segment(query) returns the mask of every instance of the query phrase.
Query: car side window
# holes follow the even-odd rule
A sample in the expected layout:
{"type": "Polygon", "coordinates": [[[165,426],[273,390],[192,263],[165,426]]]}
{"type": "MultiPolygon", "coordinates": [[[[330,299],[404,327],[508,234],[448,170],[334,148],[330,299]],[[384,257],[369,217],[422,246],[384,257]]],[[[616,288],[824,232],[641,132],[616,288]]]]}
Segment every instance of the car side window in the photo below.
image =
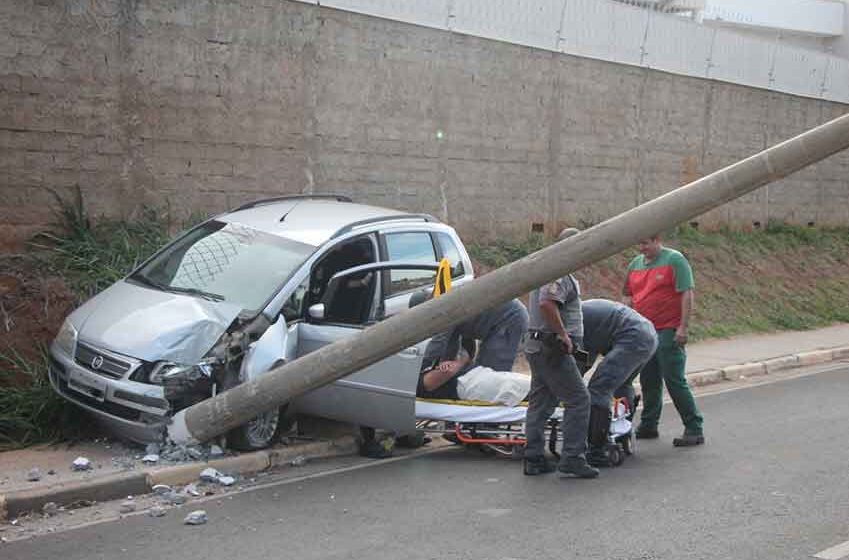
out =
{"type": "MultiPolygon", "coordinates": [[[[437,260],[431,236],[428,232],[404,232],[386,234],[385,238],[388,260],[395,261],[418,262],[432,264],[437,260]]],[[[389,270],[389,286],[387,295],[393,295],[423,286],[433,284],[435,279],[435,272],[424,270],[389,270]]]]}
{"type": "Polygon", "coordinates": [[[464,266],[458,249],[453,239],[447,233],[437,232],[436,237],[437,241],[442,257],[449,259],[451,270],[451,278],[457,278],[462,277],[465,273],[464,266]]]}

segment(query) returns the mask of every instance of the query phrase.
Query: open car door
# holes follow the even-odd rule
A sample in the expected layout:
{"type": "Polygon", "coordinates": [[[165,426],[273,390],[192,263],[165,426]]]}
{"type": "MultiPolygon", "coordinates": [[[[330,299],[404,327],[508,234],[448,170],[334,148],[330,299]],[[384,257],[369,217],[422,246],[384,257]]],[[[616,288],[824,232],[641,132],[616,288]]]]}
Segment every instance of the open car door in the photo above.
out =
{"type": "MultiPolygon", "coordinates": [[[[360,426],[392,430],[401,435],[415,433],[415,401],[417,384],[425,347],[429,340],[425,340],[333,383],[299,397],[295,405],[297,412],[353,423],[360,426]]],[[[300,325],[298,341],[298,357],[331,343],[352,335],[383,318],[384,300],[379,279],[384,270],[438,270],[439,264],[403,263],[389,261],[366,264],[342,271],[334,275],[329,282],[321,302],[310,306],[307,320],[300,325]],[[362,316],[368,318],[360,322],[351,322],[348,310],[353,307],[359,309],[369,308],[362,316]],[[374,294],[373,300],[366,305],[362,302],[345,300],[352,294],[361,295],[365,292],[374,294]],[[364,283],[374,283],[375,291],[369,292],[361,289],[364,283]]]]}

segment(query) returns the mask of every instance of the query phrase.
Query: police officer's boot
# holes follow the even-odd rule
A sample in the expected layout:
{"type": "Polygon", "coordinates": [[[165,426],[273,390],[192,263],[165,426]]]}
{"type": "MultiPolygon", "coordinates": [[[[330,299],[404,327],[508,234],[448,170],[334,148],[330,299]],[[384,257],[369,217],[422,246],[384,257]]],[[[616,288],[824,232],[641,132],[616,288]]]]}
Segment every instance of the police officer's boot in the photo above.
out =
{"type": "Polygon", "coordinates": [[[604,406],[592,406],[590,413],[589,431],[588,435],[589,449],[587,455],[587,462],[594,467],[610,467],[611,463],[606,449],[611,421],[611,412],[609,408],[604,406]]]}

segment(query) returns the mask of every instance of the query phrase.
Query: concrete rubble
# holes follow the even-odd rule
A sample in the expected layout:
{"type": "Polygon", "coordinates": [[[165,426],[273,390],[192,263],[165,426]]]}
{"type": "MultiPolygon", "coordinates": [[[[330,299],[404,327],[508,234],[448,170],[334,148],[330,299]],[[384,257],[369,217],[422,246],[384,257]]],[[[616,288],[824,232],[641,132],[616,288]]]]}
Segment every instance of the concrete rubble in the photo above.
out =
{"type": "Polygon", "coordinates": [[[167,513],[167,509],[161,506],[153,506],[148,510],[147,514],[151,517],[164,517],[167,513]]]}
{"type": "Polygon", "coordinates": [[[195,510],[188,514],[184,520],[184,524],[191,525],[201,525],[207,523],[208,517],[206,511],[202,510],[195,510]]]}
{"type": "Polygon", "coordinates": [[[72,470],[77,471],[84,471],[91,470],[92,467],[91,462],[88,458],[81,456],[76,458],[72,463],[72,470]]]}
{"type": "Polygon", "coordinates": [[[42,476],[40,469],[38,467],[34,467],[28,471],[26,477],[27,481],[37,481],[41,480],[42,476]]]}
{"type": "Polygon", "coordinates": [[[125,514],[130,513],[136,511],[137,507],[137,503],[131,500],[126,500],[120,504],[119,509],[119,513],[125,514]]]}

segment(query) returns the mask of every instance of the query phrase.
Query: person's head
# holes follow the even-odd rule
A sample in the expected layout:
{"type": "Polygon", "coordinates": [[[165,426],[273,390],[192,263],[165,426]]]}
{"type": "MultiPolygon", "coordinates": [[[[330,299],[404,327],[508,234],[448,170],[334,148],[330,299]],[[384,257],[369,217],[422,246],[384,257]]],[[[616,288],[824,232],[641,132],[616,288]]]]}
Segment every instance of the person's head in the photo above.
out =
{"type": "Polygon", "coordinates": [[[640,253],[644,255],[645,258],[651,261],[655,259],[658,255],[663,246],[660,234],[655,235],[639,241],[638,245],[640,253]]]}
{"type": "Polygon", "coordinates": [[[562,241],[581,232],[579,229],[572,227],[568,227],[563,229],[558,236],[558,241],[562,241]]]}

